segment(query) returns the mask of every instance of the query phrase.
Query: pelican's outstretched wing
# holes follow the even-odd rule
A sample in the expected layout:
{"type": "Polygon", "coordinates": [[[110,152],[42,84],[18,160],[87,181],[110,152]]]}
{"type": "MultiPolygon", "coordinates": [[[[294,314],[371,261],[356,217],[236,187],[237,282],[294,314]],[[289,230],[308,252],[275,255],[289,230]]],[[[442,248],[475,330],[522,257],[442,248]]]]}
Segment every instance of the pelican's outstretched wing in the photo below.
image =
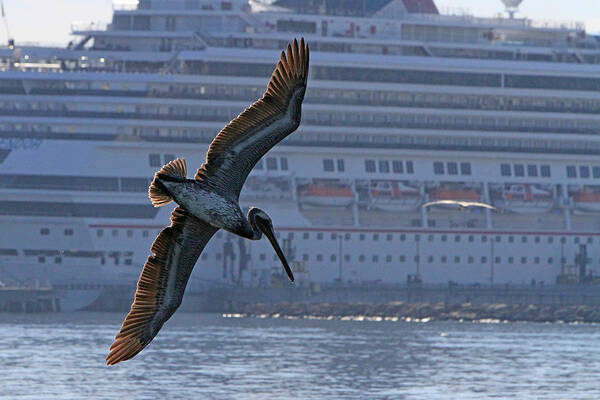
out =
{"type": "Polygon", "coordinates": [[[172,225],[162,230],[152,245],[151,251],[154,255],[149,256],[138,282],[134,300],[130,310],[123,323],[120,331],[110,349],[110,353],[106,359],[108,366],[132,358],[138,353],[153,339],[164,324],[180,305],[189,276],[199,256],[210,239],[218,229],[188,214],[182,207],[178,207],[173,212],[171,217],[172,225]]]}
{"type": "Polygon", "coordinates": [[[204,182],[220,193],[238,196],[249,173],[261,157],[276,144],[298,128],[301,117],[301,106],[305,93],[309,67],[309,49],[302,38],[299,44],[295,39],[292,46],[287,46],[287,55],[283,52],[275,70],[272,75],[266,91],[263,96],[222,129],[212,142],[207,153],[206,161],[198,171],[195,178],[204,182]]]}

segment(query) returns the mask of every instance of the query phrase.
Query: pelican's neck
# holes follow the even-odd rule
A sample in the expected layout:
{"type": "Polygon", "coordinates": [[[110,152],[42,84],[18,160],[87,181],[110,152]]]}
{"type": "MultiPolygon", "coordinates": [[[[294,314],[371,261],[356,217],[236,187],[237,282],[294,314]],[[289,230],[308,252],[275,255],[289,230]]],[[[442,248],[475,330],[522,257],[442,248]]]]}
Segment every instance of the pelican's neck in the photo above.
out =
{"type": "Polygon", "coordinates": [[[251,235],[248,236],[249,239],[254,240],[259,240],[262,238],[263,234],[259,228],[256,222],[256,215],[259,213],[265,213],[261,210],[254,207],[249,210],[247,217],[251,235]]]}

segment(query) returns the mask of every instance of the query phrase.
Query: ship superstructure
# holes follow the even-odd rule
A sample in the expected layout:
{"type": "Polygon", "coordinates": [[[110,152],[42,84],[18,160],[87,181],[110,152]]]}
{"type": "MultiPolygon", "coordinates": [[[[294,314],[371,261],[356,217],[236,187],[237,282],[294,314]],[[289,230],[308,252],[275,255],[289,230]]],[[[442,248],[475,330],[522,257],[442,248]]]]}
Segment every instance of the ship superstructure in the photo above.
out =
{"type": "MultiPolygon", "coordinates": [[[[270,214],[282,239],[290,239],[307,278],[316,282],[405,282],[409,274],[420,274],[426,282],[495,283],[552,282],[585,244],[591,269],[600,267],[600,40],[573,23],[539,23],[528,19],[440,14],[432,0],[291,0],[263,1],[143,0],[134,4],[115,4],[112,23],[73,24],[72,31],[79,37],[66,48],[19,46],[0,49],[0,106],[0,271],[5,281],[47,280],[56,285],[134,284],[156,234],[167,224],[171,208],[153,208],[146,194],[153,173],[170,160],[185,156],[189,169],[201,166],[210,141],[229,120],[262,95],[280,49],[293,38],[303,36],[311,47],[311,72],[300,129],[271,151],[253,170],[242,193],[241,204],[259,206],[270,214]],[[419,207],[425,202],[440,199],[479,201],[493,204],[499,211],[419,207]]],[[[211,241],[198,262],[190,284],[197,288],[241,282],[250,285],[266,284],[278,262],[267,242],[250,243],[220,232],[211,241]]]]}

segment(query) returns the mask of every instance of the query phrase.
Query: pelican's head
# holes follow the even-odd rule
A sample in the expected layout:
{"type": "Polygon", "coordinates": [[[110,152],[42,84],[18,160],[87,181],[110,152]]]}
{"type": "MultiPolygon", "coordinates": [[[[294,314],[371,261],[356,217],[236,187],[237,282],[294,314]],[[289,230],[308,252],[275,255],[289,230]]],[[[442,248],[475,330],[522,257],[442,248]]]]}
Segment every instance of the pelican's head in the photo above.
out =
{"type": "Polygon", "coordinates": [[[294,283],[294,276],[282,250],[279,245],[276,239],[271,218],[262,209],[251,207],[248,213],[248,220],[254,232],[254,239],[260,239],[263,233],[268,239],[279,257],[290,280],[294,283]]]}

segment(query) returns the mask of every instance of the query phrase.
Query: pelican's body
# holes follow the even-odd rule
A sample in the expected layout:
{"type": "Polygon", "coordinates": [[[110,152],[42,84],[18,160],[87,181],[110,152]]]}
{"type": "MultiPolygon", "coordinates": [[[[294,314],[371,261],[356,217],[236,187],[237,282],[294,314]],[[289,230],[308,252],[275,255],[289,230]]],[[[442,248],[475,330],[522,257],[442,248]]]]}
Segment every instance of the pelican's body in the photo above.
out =
{"type": "Polygon", "coordinates": [[[173,196],[173,200],[178,204],[185,208],[189,213],[216,228],[223,229],[233,233],[239,234],[239,227],[247,225],[247,221],[241,210],[237,201],[215,192],[196,180],[190,179],[181,182],[162,180],[158,178],[173,196]]]}
{"type": "Polygon", "coordinates": [[[156,208],[174,201],[179,205],[173,212],[170,226],[162,230],[152,245],[151,253],[142,271],[133,303],[107,358],[107,364],[111,365],[134,357],[152,340],[181,303],[187,282],[195,263],[210,239],[220,228],[249,239],[256,240],[266,236],[281,260],[290,280],[294,280],[292,272],[283,253],[276,240],[271,219],[265,212],[257,208],[251,208],[245,217],[238,203],[240,193],[245,180],[254,166],[268,150],[297,129],[301,118],[301,107],[306,88],[309,64],[309,51],[302,38],[300,45],[294,40],[293,46],[287,45],[287,55],[283,52],[264,95],[220,131],[211,144],[206,156],[206,161],[197,172],[193,179],[188,179],[185,160],[177,159],[168,163],[157,172],[149,188],[149,197],[156,208]]]}

